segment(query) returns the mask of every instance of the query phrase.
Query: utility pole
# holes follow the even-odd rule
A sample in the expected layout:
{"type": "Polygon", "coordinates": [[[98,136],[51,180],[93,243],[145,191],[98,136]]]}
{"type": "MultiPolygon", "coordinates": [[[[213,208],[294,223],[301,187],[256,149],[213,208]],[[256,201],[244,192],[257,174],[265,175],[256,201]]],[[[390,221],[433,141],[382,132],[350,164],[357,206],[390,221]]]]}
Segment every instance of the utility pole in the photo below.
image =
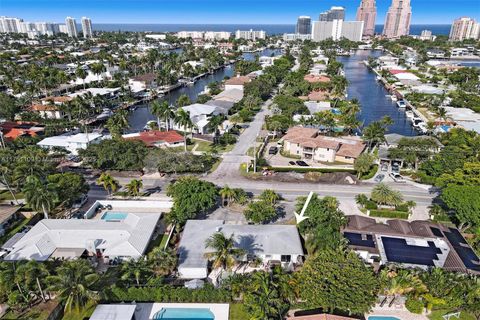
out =
{"type": "Polygon", "coordinates": [[[254,153],[254,173],[258,172],[257,171],[256,169],[257,165],[256,163],[257,161],[256,144],[259,134],[257,133],[256,137],[255,137],[253,149],[254,153]]]}

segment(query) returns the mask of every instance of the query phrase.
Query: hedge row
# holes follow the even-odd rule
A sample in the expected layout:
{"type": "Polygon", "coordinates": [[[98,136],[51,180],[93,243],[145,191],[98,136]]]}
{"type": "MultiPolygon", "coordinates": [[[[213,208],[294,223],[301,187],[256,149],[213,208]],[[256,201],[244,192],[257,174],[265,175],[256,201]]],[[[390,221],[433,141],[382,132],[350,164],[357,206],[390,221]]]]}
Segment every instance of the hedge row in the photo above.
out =
{"type": "Polygon", "coordinates": [[[404,219],[408,219],[409,214],[406,212],[397,211],[385,210],[370,210],[370,212],[369,216],[375,217],[394,218],[404,219]]]}
{"type": "Polygon", "coordinates": [[[222,289],[216,289],[211,285],[205,285],[204,288],[194,290],[181,287],[165,286],[158,287],[132,287],[128,288],[112,287],[106,294],[106,300],[116,302],[126,301],[149,302],[154,302],[158,301],[167,302],[176,302],[195,303],[214,302],[218,303],[223,302],[228,302],[232,301],[232,297],[229,291],[222,289]]]}
{"type": "Polygon", "coordinates": [[[362,180],[366,180],[370,179],[374,177],[378,170],[378,165],[376,164],[372,166],[369,171],[364,174],[359,178],[362,180]]]}
{"type": "Polygon", "coordinates": [[[356,171],[353,169],[331,168],[321,168],[301,167],[302,168],[294,167],[268,167],[268,169],[277,172],[295,172],[299,173],[316,172],[326,173],[341,172],[347,172],[352,174],[356,174],[356,171]]]}

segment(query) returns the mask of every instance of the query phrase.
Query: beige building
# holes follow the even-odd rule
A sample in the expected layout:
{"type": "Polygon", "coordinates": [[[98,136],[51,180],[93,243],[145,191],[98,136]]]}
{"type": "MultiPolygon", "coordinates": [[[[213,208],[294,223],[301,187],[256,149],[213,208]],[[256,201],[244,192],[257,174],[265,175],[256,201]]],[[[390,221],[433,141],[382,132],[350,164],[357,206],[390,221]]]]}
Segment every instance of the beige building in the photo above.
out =
{"type": "Polygon", "coordinates": [[[284,143],[283,150],[295,156],[298,156],[302,159],[311,160],[319,162],[340,162],[353,164],[355,160],[364,150],[366,146],[359,137],[348,136],[340,137],[331,137],[320,135],[318,130],[313,128],[295,127],[289,129],[287,133],[283,138],[284,143]]]}
{"type": "Polygon", "coordinates": [[[452,25],[450,31],[449,40],[456,41],[462,41],[465,39],[478,39],[480,34],[480,24],[473,19],[468,17],[462,17],[455,20],[452,25]]]}
{"type": "Polygon", "coordinates": [[[359,7],[357,11],[356,20],[364,22],[363,36],[370,37],[374,35],[375,33],[376,5],[376,0],[362,0],[359,7]]]}
{"type": "Polygon", "coordinates": [[[392,0],[392,3],[387,13],[383,33],[387,38],[398,38],[402,36],[409,35],[411,19],[412,12],[411,9],[410,0],[392,0]]]}

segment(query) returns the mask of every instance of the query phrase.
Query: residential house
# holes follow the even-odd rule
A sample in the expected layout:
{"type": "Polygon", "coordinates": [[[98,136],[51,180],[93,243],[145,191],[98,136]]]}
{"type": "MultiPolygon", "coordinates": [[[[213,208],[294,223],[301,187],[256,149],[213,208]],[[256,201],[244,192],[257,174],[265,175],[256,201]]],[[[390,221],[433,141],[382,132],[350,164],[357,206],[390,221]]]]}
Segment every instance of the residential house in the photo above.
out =
{"type": "MultiPolygon", "coordinates": [[[[190,114],[190,118],[194,125],[193,132],[196,132],[200,134],[205,134],[209,132],[207,127],[211,117],[217,115],[222,114],[226,114],[225,109],[212,105],[195,103],[181,108],[190,114]]],[[[186,128],[174,122],[174,129],[182,131],[190,131],[192,128],[186,128]]]]}
{"type": "Polygon", "coordinates": [[[236,76],[226,80],[225,83],[225,90],[234,89],[238,89],[243,90],[245,84],[250,82],[251,80],[251,78],[247,76],[242,76],[238,75],[236,76]]]}
{"type": "Polygon", "coordinates": [[[395,133],[385,134],[385,142],[380,145],[378,151],[378,157],[381,162],[390,162],[393,160],[402,162],[404,160],[400,159],[392,159],[389,157],[390,149],[398,147],[400,140],[405,139],[434,139],[436,143],[436,147],[434,147],[431,151],[436,153],[440,151],[443,146],[438,140],[433,137],[424,135],[418,136],[405,136],[395,133]]]}
{"type": "Polygon", "coordinates": [[[222,220],[188,220],[185,226],[178,249],[179,261],[178,270],[180,278],[193,279],[202,279],[208,277],[208,260],[205,256],[206,253],[212,252],[212,248],[206,248],[205,241],[217,232],[222,232],[225,236],[229,237],[233,235],[235,242],[235,247],[246,250],[246,255],[241,257],[237,257],[238,262],[250,262],[259,259],[265,268],[272,265],[279,265],[288,270],[293,270],[295,266],[302,263],[302,259],[304,254],[299,234],[296,226],[290,225],[239,225],[227,224],[222,220]]]}
{"type": "Polygon", "coordinates": [[[450,271],[480,274],[480,260],[476,254],[459,231],[455,228],[428,221],[421,221],[389,220],[384,223],[377,223],[374,219],[357,215],[348,216],[348,224],[342,231],[344,237],[348,240],[350,248],[357,252],[360,257],[377,268],[381,265],[394,264],[409,268],[419,268],[426,269],[437,267],[450,271]]]}
{"type": "Polygon", "coordinates": [[[179,147],[184,146],[184,137],[175,131],[174,130],[164,131],[153,130],[149,131],[146,131],[128,134],[122,136],[124,139],[131,140],[141,141],[149,147],[179,147]]]}
{"type": "Polygon", "coordinates": [[[36,144],[44,149],[62,148],[68,151],[74,155],[77,155],[79,149],[85,149],[91,144],[95,144],[100,142],[103,138],[103,134],[92,132],[94,133],[78,133],[74,134],[70,133],[62,135],[49,137],[45,138],[36,144]]]}
{"type": "Polygon", "coordinates": [[[331,81],[330,77],[324,75],[310,74],[309,74],[304,76],[304,80],[305,80],[310,83],[328,83],[331,81]]]}
{"type": "Polygon", "coordinates": [[[282,139],[284,143],[283,148],[284,151],[296,156],[300,156],[302,159],[311,160],[315,162],[340,162],[353,164],[356,158],[364,151],[366,146],[360,138],[351,136],[339,137],[331,137],[320,135],[318,129],[313,128],[293,127],[288,130],[286,134],[282,139]]]}
{"type": "Polygon", "coordinates": [[[3,236],[7,230],[12,221],[13,221],[17,218],[17,214],[20,208],[19,206],[7,205],[0,205],[0,236],[3,236]]]}
{"type": "Polygon", "coordinates": [[[49,96],[51,97],[46,97],[40,100],[40,104],[33,104],[30,110],[39,114],[41,117],[49,119],[62,119],[66,116],[63,110],[60,109],[62,105],[73,100],[73,98],[68,96],[49,96]]]}
{"type": "Polygon", "coordinates": [[[14,121],[12,122],[10,121],[0,122],[0,129],[2,133],[5,140],[13,140],[19,137],[23,137],[27,136],[34,137],[43,135],[45,130],[45,126],[32,122],[14,121]]]}

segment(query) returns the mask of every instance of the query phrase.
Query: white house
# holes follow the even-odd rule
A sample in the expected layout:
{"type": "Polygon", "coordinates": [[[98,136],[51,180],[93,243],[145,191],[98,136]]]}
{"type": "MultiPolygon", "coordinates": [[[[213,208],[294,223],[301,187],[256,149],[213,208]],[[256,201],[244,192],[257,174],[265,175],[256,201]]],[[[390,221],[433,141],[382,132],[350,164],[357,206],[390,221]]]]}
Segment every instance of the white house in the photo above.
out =
{"type": "MultiPolygon", "coordinates": [[[[189,105],[181,108],[190,114],[190,118],[194,125],[193,131],[203,134],[207,133],[207,126],[210,120],[211,116],[222,114],[225,112],[222,108],[212,105],[203,104],[195,103],[196,104],[189,105]]],[[[186,131],[184,127],[174,122],[174,130],[186,131]]]]}
{"type": "Polygon", "coordinates": [[[50,149],[55,148],[53,147],[63,148],[75,155],[78,154],[78,149],[85,149],[91,144],[99,143],[102,139],[104,135],[97,133],[78,133],[76,134],[68,134],[56,136],[48,137],[44,139],[37,143],[37,145],[43,148],[50,149]]]}
{"type": "Polygon", "coordinates": [[[180,278],[191,279],[200,279],[208,277],[208,261],[204,253],[212,252],[212,248],[206,248],[205,243],[207,239],[217,232],[222,232],[228,237],[233,235],[235,240],[235,247],[245,249],[247,253],[244,257],[236,257],[240,261],[247,262],[260,259],[265,267],[274,264],[280,264],[284,269],[292,270],[296,264],[300,264],[304,254],[297,228],[292,225],[235,225],[227,224],[222,220],[188,220],[184,229],[178,250],[179,260],[178,270],[180,278]]]}
{"type": "MultiPolygon", "coordinates": [[[[13,249],[4,259],[8,261],[29,260],[44,261],[52,258],[73,259],[85,256],[101,259],[139,259],[145,252],[162,213],[129,213],[122,215],[122,219],[111,220],[107,219],[44,219],[39,222],[17,242],[13,245],[13,249]]],[[[120,214],[116,212],[116,217],[120,214]]]]}

